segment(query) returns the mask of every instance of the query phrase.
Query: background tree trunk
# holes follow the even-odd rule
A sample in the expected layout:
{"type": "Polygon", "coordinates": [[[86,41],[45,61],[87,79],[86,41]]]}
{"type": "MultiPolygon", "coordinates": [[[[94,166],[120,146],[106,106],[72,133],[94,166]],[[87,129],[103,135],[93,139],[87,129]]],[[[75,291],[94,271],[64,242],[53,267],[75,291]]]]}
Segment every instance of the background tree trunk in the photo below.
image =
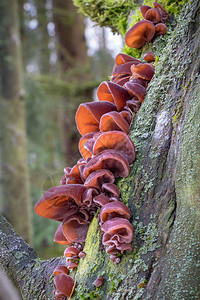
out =
{"type": "MultiPolygon", "coordinates": [[[[88,70],[88,60],[86,42],[84,33],[85,27],[83,17],[77,13],[77,9],[71,0],[66,1],[64,0],[53,0],[53,11],[57,41],[58,64],[60,67],[61,78],[70,83],[71,83],[71,92],[69,92],[67,96],[63,97],[62,119],[63,143],[64,154],[67,167],[68,166],[72,166],[80,157],[77,146],[79,138],[79,134],[77,131],[74,120],[75,113],[78,106],[82,101],[76,90],[77,87],[86,84],[90,78],[88,70]]],[[[87,91],[89,98],[84,101],[91,101],[93,88],[87,91]]]]}
{"type": "MultiPolygon", "coordinates": [[[[200,158],[199,154],[200,142],[200,62],[199,58],[200,48],[200,4],[198,0],[193,0],[185,6],[177,21],[174,31],[169,30],[169,36],[157,38],[154,44],[156,54],[160,57],[154,78],[149,86],[146,98],[132,125],[131,136],[135,144],[137,152],[137,159],[132,165],[129,177],[118,181],[123,202],[129,205],[132,213],[132,220],[135,233],[133,245],[134,251],[123,256],[119,265],[114,265],[101,246],[97,218],[93,219],[88,232],[84,249],[86,256],[84,260],[80,262],[77,272],[71,275],[76,276],[76,288],[72,299],[90,299],[96,295],[97,299],[148,299],[199,300],[200,296],[200,211],[199,207],[200,185],[200,158]],[[91,283],[100,275],[104,277],[104,285],[96,291],[91,283]]],[[[26,250],[21,257],[21,263],[24,259],[24,274],[29,274],[30,280],[26,280],[26,287],[21,283],[16,270],[11,273],[21,288],[25,299],[33,299],[37,294],[39,299],[52,299],[49,295],[50,286],[48,282],[52,269],[49,262],[36,261],[35,253],[32,260],[27,258],[33,256],[26,250]],[[40,292],[38,286],[34,287],[35,280],[40,280],[40,292]],[[34,296],[27,295],[27,284],[34,296]],[[30,276],[30,269],[38,272],[36,276],[34,271],[30,276]],[[45,278],[45,287],[41,283],[45,278]]],[[[5,235],[13,230],[1,219],[0,234],[2,252],[0,256],[0,263],[8,273],[11,268],[6,262],[10,260],[11,254],[8,249],[12,249],[5,235]]],[[[10,236],[16,237],[13,232],[10,236]]]]}
{"type": "Polygon", "coordinates": [[[27,171],[26,134],[24,100],[24,93],[22,79],[22,67],[19,28],[19,21],[17,1],[9,0],[3,0],[0,4],[0,55],[1,59],[0,64],[0,133],[1,159],[1,185],[3,204],[3,212],[7,217],[15,228],[17,232],[25,238],[30,243],[32,239],[31,226],[31,218],[29,196],[28,176],[27,171]],[[21,217],[23,215],[23,222],[21,217]]]}

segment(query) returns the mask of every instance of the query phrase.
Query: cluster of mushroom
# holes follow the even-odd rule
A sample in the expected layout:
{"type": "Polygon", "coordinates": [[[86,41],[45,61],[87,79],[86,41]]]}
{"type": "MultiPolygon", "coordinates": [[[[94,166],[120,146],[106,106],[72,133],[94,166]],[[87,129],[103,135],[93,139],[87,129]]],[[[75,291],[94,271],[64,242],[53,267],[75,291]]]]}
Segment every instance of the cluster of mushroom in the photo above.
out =
{"type": "Polygon", "coordinates": [[[130,47],[133,48],[139,48],[143,47],[146,43],[147,42],[151,42],[153,38],[158,36],[160,35],[164,35],[167,31],[167,27],[164,23],[166,22],[169,17],[169,15],[162,5],[156,2],[153,3],[154,8],[150,8],[152,7],[146,5],[140,6],[140,10],[144,19],[138,22],[132,27],[129,30],[126,34],[125,39],[126,44],[130,47]]]}
{"type": "MultiPolygon", "coordinates": [[[[155,58],[153,53],[146,53],[145,58],[147,64],[126,54],[120,53],[116,57],[111,80],[102,82],[98,87],[97,94],[99,101],[84,103],[79,106],[76,115],[76,124],[81,136],[79,143],[79,151],[82,156],[74,167],[64,169],[64,175],[61,180],[60,186],[50,188],[35,205],[36,214],[61,222],[54,236],[54,241],[64,245],[70,245],[64,252],[67,265],[59,265],[54,271],[55,278],[54,282],[55,286],[54,299],[65,299],[72,295],[75,284],[74,279],[68,275],[69,269],[77,268],[79,259],[85,257],[82,246],[85,240],[90,222],[95,214],[99,209],[99,225],[103,234],[102,241],[111,260],[116,264],[120,262],[120,257],[124,252],[132,250],[133,230],[130,220],[130,210],[125,204],[121,202],[119,189],[115,184],[115,179],[119,177],[127,177],[129,173],[129,166],[135,159],[135,147],[128,134],[132,120],[144,100],[147,87],[154,74],[154,67],[151,63],[155,58]]],[[[147,20],[142,22],[147,22],[153,24],[153,16],[160,15],[158,23],[167,19],[165,11],[160,4],[154,3],[155,9],[145,6],[141,6],[141,12],[147,20]]],[[[95,285],[100,285],[103,281],[102,277],[95,285]]],[[[143,37],[146,42],[146,32],[143,37]]]]}

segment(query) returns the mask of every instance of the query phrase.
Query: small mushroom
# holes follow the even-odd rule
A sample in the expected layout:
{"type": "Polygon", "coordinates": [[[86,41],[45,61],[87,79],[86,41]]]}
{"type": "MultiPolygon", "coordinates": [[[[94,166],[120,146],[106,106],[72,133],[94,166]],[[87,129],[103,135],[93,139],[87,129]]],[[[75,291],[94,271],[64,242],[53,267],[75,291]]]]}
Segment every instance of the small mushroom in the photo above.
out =
{"type": "Polygon", "coordinates": [[[102,277],[104,276],[100,276],[93,282],[93,286],[94,284],[97,288],[98,287],[102,286],[104,278],[102,277]]]}
{"type": "Polygon", "coordinates": [[[166,34],[167,30],[167,26],[166,25],[162,23],[159,23],[155,25],[155,36],[158,36],[166,34]]]}
{"type": "Polygon", "coordinates": [[[67,267],[64,265],[57,265],[53,272],[54,277],[55,276],[59,274],[63,273],[68,275],[69,271],[67,267]]]}
{"type": "Polygon", "coordinates": [[[130,211],[128,207],[123,203],[119,201],[115,201],[107,204],[102,207],[100,211],[100,218],[102,222],[106,222],[108,220],[118,217],[122,217],[126,219],[130,219],[130,211]]]}
{"type": "Polygon", "coordinates": [[[56,275],[54,279],[54,283],[57,291],[67,297],[71,297],[72,294],[74,289],[75,283],[73,278],[66,274],[62,273],[57,275],[56,275]]]}
{"type": "Polygon", "coordinates": [[[145,19],[146,12],[150,9],[151,9],[151,7],[147,5],[142,5],[141,7],[140,5],[140,10],[144,19],[145,19]]]}
{"type": "Polygon", "coordinates": [[[170,16],[166,10],[164,9],[162,5],[157,2],[154,2],[153,5],[155,8],[159,9],[160,12],[162,16],[162,22],[164,22],[165,23],[170,16]]]}
{"type": "Polygon", "coordinates": [[[128,46],[132,48],[140,48],[145,45],[146,42],[150,42],[153,38],[155,33],[155,28],[152,22],[151,22],[147,20],[142,20],[138,22],[134,25],[134,26],[130,28],[125,37],[125,42],[127,45],[128,46]]]}
{"type": "Polygon", "coordinates": [[[162,16],[159,10],[159,9],[156,8],[152,9],[152,8],[148,10],[145,15],[145,19],[150,21],[154,24],[156,24],[160,22],[161,22],[162,16]]]}
{"type": "Polygon", "coordinates": [[[146,52],[144,56],[144,60],[148,63],[155,61],[155,56],[153,52],[146,52]]]}

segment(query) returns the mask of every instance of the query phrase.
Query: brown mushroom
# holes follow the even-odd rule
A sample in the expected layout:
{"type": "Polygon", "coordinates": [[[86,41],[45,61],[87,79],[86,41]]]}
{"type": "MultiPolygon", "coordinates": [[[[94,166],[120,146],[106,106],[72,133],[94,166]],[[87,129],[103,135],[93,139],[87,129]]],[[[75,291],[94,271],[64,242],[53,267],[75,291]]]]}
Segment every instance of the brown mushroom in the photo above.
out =
{"type": "Polygon", "coordinates": [[[111,202],[103,206],[100,211],[100,218],[102,222],[106,222],[108,220],[118,217],[122,217],[126,219],[130,219],[130,211],[128,207],[123,203],[119,201],[114,201],[116,202],[111,202]]]}
{"type": "Polygon", "coordinates": [[[57,229],[54,235],[54,237],[53,241],[60,244],[65,245],[69,245],[71,244],[66,238],[63,233],[62,228],[62,224],[60,224],[57,229]]]}
{"type": "Polygon", "coordinates": [[[71,184],[69,185],[64,185],[53,187],[46,191],[39,201],[36,203],[35,207],[35,211],[37,214],[46,218],[53,219],[58,221],[62,221],[65,218],[72,215],[78,211],[78,206],[84,205],[82,203],[82,196],[84,192],[86,189],[84,185],[78,184],[71,184]]]}
{"type": "Polygon", "coordinates": [[[98,287],[102,286],[104,278],[102,277],[104,276],[100,276],[93,282],[93,286],[94,284],[97,288],[98,287]]]}
{"type": "Polygon", "coordinates": [[[152,8],[148,10],[145,15],[145,19],[150,21],[154,24],[156,24],[160,22],[161,22],[162,16],[159,10],[159,9],[156,8],[152,9],[152,8]]]}
{"type": "Polygon", "coordinates": [[[69,271],[67,267],[64,265],[57,265],[53,272],[54,277],[55,276],[59,274],[64,273],[68,275],[69,271]]]}
{"type": "Polygon", "coordinates": [[[140,48],[145,45],[146,42],[150,42],[153,38],[155,33],[155,28],[152,22],[151,22],[147,20],[142,20],[138,22],[134,25],[134,26],[130,28],[125,37],[125,42],[127,45],[128,46],[132,48],[140,48]]]}
{"type": "Polygon", "coordinates": [[[57,291],[67,297],[70,297],[72,294],[74,289],[75,283],[73,279],[73,278],[66,274],[62,273],[57,275],[56,275],[54,279],[54,284],[56,288],[57,291]]]}
{"type": "Polygon", "coordinates": [[[101,169],[93,172],[88,176],[84,184],[86,188],[92,187],[100,190],[103,183],[114,183],[115,179],[114,175],[109,170],[105,169],[101,169]]]}
{"type": "Polygon", "coordinates": [[[92,156],[92,154],[87,148],[86,146],[85,148],[85,143],[90,139],[92,139],[95,133],[93,132],[89,133],[85,134],[87,135],[82,136],[80,140],[79,141],[79,151],[84,159],[88,159],[87,158],[92,156]]]}
{"type": "Polygon", "coordinates": [[[141,85],[137,83],[135,83],[131,81],[127,82],[126,82],[124,86],[130,95],[130,96],[134,97],[134,96],[138,98],[140,103],[142,103],[144,100],[146,93],[146,88],[145,88],[141,85]]]}
{"type": "Polygon", "coordinates": [[[165,23],[170,16],[166,10],[164,9],[162,5],[157,2],[154,2],[153,5],[155,8],[159,9],[160,12],[162,16],[162,22],[164,22],[165,23]]]}
{"type": "Polygon", "coordinates": [[[119,112],[110,112],[108,113],[103,115],[100,120],[99,128],[101,132],[111,131],[116,130],[122,131],[128,134],[129,130],[129,125],[127,122],[119,112]]]}
{"type": "Polygon", "coordinates": [[[155,61],[155,56],[153,52],[146,52],[144,55],[144,60],[148,63],[155,61]]]}
{"type": "Polygon", "coordinates": [[[116,65],[120,65],[128,62],[136,62],[141,63],[141,61],[131,56],[124,53],[120,53],[116,56],[115,61],[116,65]]]}
{"type": "Polygon", "coordinates": [[[99,86],[97,90],[97,95],[99,100],[102,101],[106,101],[114,103],[116,106],[118,111],[119,111],[124,107],[127,100],[131,98],[130,97],[127,91],[121,86],[115,83],[108,81],[103,81],[99,86]]]}
{"type": "Polygon", "coordinates": [[[159,23],[155,25],[155,35],[156,37],[162,35],[166,34],[167,30],[167,26],[166,25],[162,23],[159,23]]]}
{"type": "Polygon", "coordinates": [[[112,111],[116,111],[116,107],[114,104],[107,101],[100,101],[102,102],[94,101],[96,102],[91,102],[80,104],[80,105],[76,113],[76,121],[77,127],[81,135],[85,135],[88,133],[93,132],[97,132],[99,129],[99,121],[102,115],[108,112],[112,111]]]}
{"type": "Polygon", "coordinates": [[[103,169],[107,169],[111,171],[114,174],[115,178],[120,177],[127,177],[129,173],[129,164],[125,157],[122,154],[115,150],[111,149],[107,150],[105,150],[98,154],[93,157],[85,166],[83,173],[84,178],[86,178],[93,172],[97,170],[103,169]]]}
{"type": "Polygon", "coordinates": [[[148,81],[150,81],[154,75],[155,71],[154,72],[154,68],[151,64],[145,63],[140,63],[142,64],[134,65],[131,67],[132,75],[132,79],[139,78],[144,79],[148,81]]]}
{"type": "Polygon", "coordinates": [[[150,9],[151,9],[151,7],[147,5],[142,5],[141,7],[140,5],[140,10],[144,19],[145,19],[146,12],[150,9]]]}
{"type": "Polygon", "coordinates": [[[80,243],[84,242],[86,237],[89,225],[89,213],[85,210],[81,210],[83,211],[79,211],[79,212],[63,221],[62,228],[63,233],[67,240],[71,243],[76,242],[80,243]]]}
{"type": "Polygon", "coordinates": [[[119,131],[109,131],[107,132],[103,132],[94,143],[93,152],[94,155],[96,155],[103,151],[107,149],[113,149],[119,152],[126,158],[130,165],[134,161],[135,157],[135,147],[132,141],[128,135],[123,132],[119,131]]]}

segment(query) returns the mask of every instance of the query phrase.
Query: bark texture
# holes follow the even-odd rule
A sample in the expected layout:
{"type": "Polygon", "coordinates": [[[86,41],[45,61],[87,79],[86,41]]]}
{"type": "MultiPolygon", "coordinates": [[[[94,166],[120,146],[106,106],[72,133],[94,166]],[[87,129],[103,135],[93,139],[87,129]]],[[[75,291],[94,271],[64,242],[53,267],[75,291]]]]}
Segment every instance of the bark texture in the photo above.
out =
{"type": "Polygon", "coordinates": [[[1,208],[16,230],[20,234],[30,243],[32,238],[31,231],[31,224],[28,181],[27,170],[26,136],[25,121],[24,94],[22,79],[22,64],[21,53],[18,18],[18,8],[17,1],[11,0],[3,0],[0,4],[0,92],[0,147],[1,155],[0,160],[1,176],[0,187],[2,194],[1,200],[2,202],[1,208]],[[22,223],[21,216],[24,216],[22,223]]]}
{"type": "MultiPolygon", "coordinates": [[[[124,203],[128,204],[132,213],[132,220],[135,233],[133,245],[134,251],[123,256],[120,265],[114,265],[102,248],[100,241],[100,234],[97,219],[93,219],[89,229],[84,250],[87,256],[80,262],[76,275],[76,288],[72,299],[116,299],[187,300],[199,300],[200,296],[200,206],[199,202],[200,190],[199,182],[200,178],[200,157],[199,153],[200,143],[200,62],[199,58],[200,48],[200,4],[198,0],[193,0],[186,5],[174,26],[165,37],[157,38],[153,45],[153,49],[160,58],[156,66],[156,74],[149,87],[145,100],[132,125],[131,136],[135,144],[137,152],[137,158],[131,168],[130,177],[118,181],[124,203]],[[92,283],[101,274],[104,278],[104,283],[101,288],[95,289],[92,283]]],[[[47,291],[41,286],[41,293],[38,298],[24,298],[28,299],[46,299],[53,299],[49,296],[48,271],[49,262],[39,262],[37,278],[34,277],[34,271],[31,277],[33,281],[38,280],[39,276],[45,276],[47,291]],[[46,266],[46,270],[41,268],[46,266]]],[[[35,269],[35,253],[33,260],[28,259],[24,266],[25,273],[35,269]]],[[[34,282],[25,280],[30,290],[35,293],[34,282]]],[[[0,262],[4,264],[12,254],[4,253],[5,259],[0,262]]],[[[18,278],[14,271],[12,277],[18,278]]],[[[7,245],[8,250],[11,245],[7,245]]]]}

